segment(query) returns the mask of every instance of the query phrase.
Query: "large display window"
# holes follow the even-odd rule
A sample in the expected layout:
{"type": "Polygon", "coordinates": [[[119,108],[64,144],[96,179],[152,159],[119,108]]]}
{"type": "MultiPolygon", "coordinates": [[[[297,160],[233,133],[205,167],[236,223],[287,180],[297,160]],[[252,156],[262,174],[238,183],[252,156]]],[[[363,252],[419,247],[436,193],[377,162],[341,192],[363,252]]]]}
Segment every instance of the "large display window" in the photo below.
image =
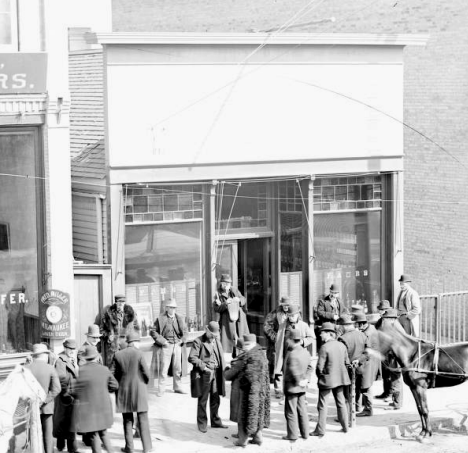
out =
{"type": "Polygon", "coordinates": [[[0,159],[2,166],[0,181],[2,195],[0,199],[0,347],[2,353],[12,353],[32,350],[32,344],[40,341],[39,322],[39,298],[41,281],[39,277],[42,273],[40,251],[42,247],[41,234],[42,230],[41,197],[43,180],[40,173],[40,155],[38,144],[38,132],[34,129],[0,129],[0,159]]]}

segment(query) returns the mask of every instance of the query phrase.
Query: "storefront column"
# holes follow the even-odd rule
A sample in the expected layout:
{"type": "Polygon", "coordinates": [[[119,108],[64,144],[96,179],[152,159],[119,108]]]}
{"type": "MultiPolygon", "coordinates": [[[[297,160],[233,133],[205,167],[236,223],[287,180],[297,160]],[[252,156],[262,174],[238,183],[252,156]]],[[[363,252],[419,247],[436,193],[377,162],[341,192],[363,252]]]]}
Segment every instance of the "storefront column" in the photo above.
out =
{"type": "MultiPolygon", "coordinates": [[[[118,294],[125,294],[125,255],[124,251],[125,245],[125,218],[124,214],[122,185],[110,185],[110,193],[108,209],[110,217],[111,232],[109,248],[112,261],[113,283],[112,281],[113,295],[118,294]]],[[[113,303],[113,297],[110,301],[103,300],[104,305],[113,303]]]]}
{"type": "Polygon", "coordinates": [[[301,188],[304,202],[303,219],[304,230],[303,237],[304,242],[303,267],[304,272],[303,285],[304,305],[304,319],[310,323],[313,323],[313,311],[314,301],[312,300],[313,288],[314,249],[313,240],[313,184],[315,177],[311,175],[311,179],[304,180],[301,184],[301,188]]]}
{"type": "Polygon", "coordinates": [[[399,294],[400,290],[398,279],[400,275],[404,273],[404,211],[403,172],[397,172],[392,175],[392,200],[396,200],[393,204],[394,222],[394,235],[392,272],[393,276],[392,289],[393,287],[393,301],[396,302],[395,298],[399,294]]]}
{"type": "Polygon", "coordinates": [[[206,296],[205,312],[202,321],[205,325],[212,319],[217,319],[212,309],[212,303],[216,289],[217,282],[216,277],[216,266],[217,256],[215,224],[216,206],[216,189],[219,181],[213,180],[210,186],[209,204],[206,208],[206,214],[205,219],[207,219],[206,226],[208,235],[206,263],[209,268],[206,273],[206,282],[205,286],[206,290],[206,296]]]}

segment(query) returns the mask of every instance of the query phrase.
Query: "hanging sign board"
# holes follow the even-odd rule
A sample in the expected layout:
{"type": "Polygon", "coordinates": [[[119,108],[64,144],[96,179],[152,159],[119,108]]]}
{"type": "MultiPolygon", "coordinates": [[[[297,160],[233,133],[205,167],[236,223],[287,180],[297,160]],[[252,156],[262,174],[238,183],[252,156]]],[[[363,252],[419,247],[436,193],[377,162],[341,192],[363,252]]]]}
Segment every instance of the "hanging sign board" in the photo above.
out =
{"type": "Polygon", "coordinates": [[[41,329],[41,338],[59,339],[70,337],[71,333],[70,326],[70,301],[69,294],[58,290],[51,290],[46,291],[43,295],[42,294],[40,307],[41,329]]]}

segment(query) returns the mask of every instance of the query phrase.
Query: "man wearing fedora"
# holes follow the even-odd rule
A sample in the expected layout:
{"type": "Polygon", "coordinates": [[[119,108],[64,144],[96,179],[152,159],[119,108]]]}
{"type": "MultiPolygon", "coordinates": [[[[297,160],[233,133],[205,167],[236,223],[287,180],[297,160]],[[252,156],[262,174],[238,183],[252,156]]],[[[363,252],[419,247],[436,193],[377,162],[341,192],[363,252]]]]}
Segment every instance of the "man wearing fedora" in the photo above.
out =
{"type": "Polygon", "coordinates": [[[53,453],[53,424],[54,402],[55,397],[60,393],[60,382],[56,371],[52,365],[48,364],[49,356],[49,351],[46,345],[42,344],[34,344],[32,352],[32,363],[26,366],[31,372],[37,380],[43,389],[46,395],[46,399],[40,409],[40,416],[43,439],[44,453],[53,453]]]}
{"type": "MultiPolygon", "coordinates": [[[[322,299],[319,300],[317,306],[315,313],[315,327],[317,332],[321,332],[320,327],[326,322],[336,323],[343,313],[343,308],[339,297],[339,289],[336,284],[332,283],[329,289],[329,294],[322,299]]],[[[321,340],[321,336],[320,333],[317,337],[317,352],[322,345],[321,340]]]]}
{"type": "Polygon", "coordinates": [[[401,275],[399,280],[400,286],[400,291],[395,306],[398,311],[398,319],[407,334],[414,336],[419,337],[420,330],[419,321],[421,310],[421,305],[419,295],[409,284],[411,280],[408,275],[401,275]]]}
{"type": "Polygon", "coordinates": [[[104,364],[109,367],[111,366],[114,354],[119,350],[119,334],[122,330],[125,336],[133,331],[139,331],[140,327],[138,322],[136,313],[130,305],[126,303],[126,295],[119,294],[114,297],[115,302],[105,311],[101,319],[100,328],[100,333],[102,334],[101,343],[101,351],[103,355],[104,364]]]}
{"type": "Polygon", "coordinates": [[[153,452],[152,443],[150,433],[148,415],[148,398],[147,385],[150,378],[150,374],[143,355],[139,349],[140,341],[140,334],[136,331],[131,331],[127,336],[127,347],[115,353],[114,359],[111,367],[111,371],[119,384],[116,401],[116,409],[118,413],[122,412],[125,442],[125,447],[121,450],[127,453],[134,453],[134,448],[133,435],[134,413],[137,413],[138,425],[144,453],[153,452]]]}
{"type": "Polygon", "coordinates": [[[342,427],[342,432],[348,432],[348,415],[347,404],[344,395],[344,387],[350,385],[350,381],[347,369],[350,364],[346,347],[342,342],[336,341],[336,327],[335,323],[329,322],[324,322],[320,330],[322,345],[318,354],[318,359],[316,367],[316,373],[318,380],[319,396],[317,405],[318,415],[318,422],[314,430],[309,434],[312,436],[322,437],[325,435],[327,414],[328,410],[328,397],[331,391],[334,397],[337,409],[339,421],[342,427]]]}
{"type": "Polygon", "coordinates": [[[113,449],[105,431],[113,425],[113,411],[109,393],[117,391],[119,385],[107,367],[104,367],[99,353],[94,345],[87,345],[82,348],[81,359],[84,364],[80,367],[80,371],[73,394],[75,401],[73,408],[74,427],[77,432],[82,433],[87,442],[91,447],[93,453],[101,453],[101,441],[108,453],[112,453],[113,449]]]}
{"type": "Polygon", "coordinates": [[[165,313],[161,314],[156,320],[152,329],[150,329],[150,334],[154,341],[151,368],[151,377],[150,386],[157,378],[157,396],[162,396],[165,392],[165,388],[169,367],[172,366],[173,386],[174,392],[183,394],[188,393],[182,388],[181,378],[187,374],[187,354],[185,344],[187,336],[187,328],[183,318],[176,313],[177,304],[174,299],[169,299],[165,305],[165,313]]]}
{"type": "Polygon", "coordinates": [[[209,397],[210,403],[210,419],[212,428],[228,428],[223,423],[218,413],[220,404],[220,396],[225,396],[225,379],[224,375],[225,363],[223,349],[222,345],[219,339],[220,333],[220,328],[218,322],[212,320],[205,328],[205,333],[194,340],[191,349],[188,360],[193,366],[191,373],[191,397],[198,398],[197,413],[197,424],[200,432],[206,433],[208,420],[206,407],[209,397]]]}
{"type": "Polygon", "coordinates": [[[59,377],[61,385],[61,393],[56,397],[54,413],[54,425],[53,434],[57,439],[57,448],[60,452],[64,449],[66,443],[68,452],[77,452],[77,447],[76,436],[73,424],[72,415],[74,399],[72,395],[78,376],[79,369],[77,361],[76,352],[77,345],[75,339],[66,339],[63,343],[64,350],[58,355],[55,365],[55,368],[59,377]]]}
{"type": "MultiPolygon", "coordinates": [[[[97,348],[101,336],[100,331],[98,325],[93,324],[88,327],[88,331],[86,334],[87,339],[85,340],[83,344],[78,350],[77,354],[78,364],[80,367],[86,363],[86,360],[82,359],[82,356],[85,351],[86,346],[93,346],[97,348]]],[[[98,363],[102,365],[103,363],[102,356],[99,354],[97,358],[98,363]]]]}
{"type": "Polygon", "coordinates": [[[240,292],[237,288],[232,288],[232,277],[228,274],[222,274],[217,291],[214,297],[213,308],[215,312],[219,314],[220,336],[220,340],[227,359],[235,356],[235,350],[236,340],[249,332],[247,321],[247,306],[245,297],[240,292]]]}
{"type": "Polygon", "coordinates": [[[270,382],[274,383],[275,393],[279,399],[281,395],[281,388],[279,388],[278,382],[275,378],[274,369],[275,369],[276,353],[276,337],[281,326],[286,322],[289,310],[290,302],[290,298],[287,296],[282,296],[278,307],[273,310],[266,316],[263,329],[267,340],[267,357],[269,362],[270,382]]]}

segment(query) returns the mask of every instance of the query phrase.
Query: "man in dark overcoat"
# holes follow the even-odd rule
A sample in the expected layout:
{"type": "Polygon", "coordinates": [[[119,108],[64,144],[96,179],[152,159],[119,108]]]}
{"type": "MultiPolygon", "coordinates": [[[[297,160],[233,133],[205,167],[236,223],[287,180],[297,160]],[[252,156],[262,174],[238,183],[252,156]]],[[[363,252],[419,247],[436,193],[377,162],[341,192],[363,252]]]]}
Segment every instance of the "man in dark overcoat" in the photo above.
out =
{"type": "Polygon", "coordinates": [[[347,404],[344,395],[344,386],[350,385],[350,381],[347,368],[350,364],[346,347],[342,342],[336,341],[336,327],[334,323],[327,322],[322,325],[320,333],[323,344],[319,351],[316,372],[318,379],[319,396],[317,405],[318,415],[318,422],[314,431],[309,434],[312,436],[324,437],[325,433],[328,408],[328,396],[332,391],[335,401],[338,414],[338,418],[344,432],[348,432],[348,415],[347,404]]]}
{"type": "Polygon", "coordinates": [[[231,357],[235,357],[235,350],[236,340],[249,332],[247,321],[247,306],[246,299],[237,288],[232,288],[232,280],[229,274],[222,274],[217,292],[215,294],[213,305],[214,312],[219,313],[220,338],[223,349],[227,356],[231,357]]]}
{"type": "Polygon", "coordinates": [[[74,426],[76,431],[82,433],[91,447],[93,453],[101,453],[101,440],[108,453],[113,453],[113,448],[106,434],[106,430],[113,425],[113,410],[109,395],[109,392],[115,392],[118,388],[118,383],[111,373],[108,368],[99,363],[100,355],[95,346],[91,345],[86,345],[81,356],[84,363],[80,368],[80,372],[73,393],[75,400],[73,412],[74,426]]]}
{"type": "MultiPolygon", "coordinates": [[[[230,402],[230,420],[238,424],[238,418],[240,411],[240,405],[242,398],[242,391],[240,387],[240,380],[242,377],[243,364],[242,360],[244,355],[244,340],[240,338],[237,340],[236,347],[237,351],[236,356],[231,362],[229,367],[225,369],[225,380],[231,381],[230,402]]],[[[232,436],[238,438],[238,434],[232,436]]]]}
{"type": "Polygon", "coordinates": [[[40,409],[40,415],[43,439],[44,453],[53,453],[54,449],[53,444],[53,424],[54,402],[55,397],[60,393],[60,382],[57,373],[53,366],[48,364],[49,355],[49,351],[46,345],[42,344],[33,344],[32,363],[26,366],[32,373],[46,393],[46,398],[40,409]]]}
{"type": "Polygon", "coordinates": [[[307,349],[304,349],[300,344],[301,336],[299,330],[293,330],[291,337],[292,343],[285,359],[284,370],[284,388],[285,402],[284,411],[286,420],[287,434],[283,439],[292,441],[296,441],[300,434],[303,439],[309,438],[309,423],[306,402],[306,390],[312,374],[312,358],[307,349]]]}
{"type": "Polygon", "coordinates": [[[157,392],[157,396],[162,396],[165,392],[165,388],[169,367],[172,366],[173,386],[174,392],[183,394],[188,393],[182,388],[181,378],[187,374],[187,355],[185,342],[187,338],[187,328],[183,318],[176,313],[177,304],[174,299],[169,299],[166,303],[165,313],[160,315],[156,320],[150,334],[154,341],[151,368],[151,376],[150,387],[154,383],[154,379],[158,379],[157,392]]]}
{"type": "Polygon", "coordinates": [[[132,453],[134,450],[133,435],[134,413],[137,413],[140,436],[142,441],[144,453],[153,452],[149,426],[148,413],[148,398],[147,385],[150,378],[150,374],[143,355],[139,349],[140,339],[140,334],[136,331],[132,331],[127,336],[127,348],[121,350],[116,352],[112,363],[111,370],[119,384],[119,388],[117,392],[116,407],[118,413],[122,413],[125,439],[125,453],[132,453]]]}
{"type": "Polygon", "coordinates": [[[139,332],[140,328],[136,313],[130,305],[125,303],[127,297],[119,294],[114,297],[115,302],[103,313],[100,324],[100,333],[102,334],[101,343],[101,352],[103,356],[104,364],[109,367],[111,366],[114,354],[119,350],[119,336],[129,334],[135,330],[139,332]]]}
{"type": "Polygon", "coordinates": [[[191,397],[198,398],[197,413],[197,423],[199,432],[206,433],[208,420],[206,407],[209,397],[210,403],[210,419],[212,428],[228,428],[223,423],[218,413],[220,404],[220,396],[225,396],[225,379],[224,375],[225,363],[222,345],[219,339],[220,331],[219,324],[215,321],[211,321],[205,329],[205,333],[200,337],[196,338],[193,342],[188,361],[194,366],[191,372],[191,397]]]}
{"type": "Polygon", "coordinates": [[[58,356],[55,364],[55,368],[59,377],[61,386],[61,392],[56,398],[55,402],[54,417],[54,426],[53,433],[57,440],[57,449],[60,451],[64,449],[66,442],[68,452],[77,452],[76,434],[73,426],[72,415],[74,399],[72,393],[78,376],[79,368],[77,362],[76,351],[77,345],[75,339],[66,339],[63,343],[64,350],[58,356]]]}
{"type": "Polygon", "coordinates": [[[315,318],[315,328],[317,331],[317,352],[322,345],[321,340],[321,335],[319,334],[321,326],[326,322],[337,323],[337,322],[343,313],[343,307],[339,298],[339,287],[335,284],[331,284],[328,295],[318,301],[315,318]]]}
{"type": "MultiPolygon", "coordinates": [[[[371,388],[376,379],[379,368],[380,361],[377,357],[371,356],[364,351],[359,360],[359,365],[356,371],[356,402],[360,402],[361,397],[363,410],[355,415],[358,417],[371,416],[373,412],[372,393],[371,388]]],[[[367,321],[366,315],[364,313],[355,315],[355,322],[359,330],[366,336],[366,347],[377,351],[379,344],[377,331],[374,326],[367,321]]]]}

